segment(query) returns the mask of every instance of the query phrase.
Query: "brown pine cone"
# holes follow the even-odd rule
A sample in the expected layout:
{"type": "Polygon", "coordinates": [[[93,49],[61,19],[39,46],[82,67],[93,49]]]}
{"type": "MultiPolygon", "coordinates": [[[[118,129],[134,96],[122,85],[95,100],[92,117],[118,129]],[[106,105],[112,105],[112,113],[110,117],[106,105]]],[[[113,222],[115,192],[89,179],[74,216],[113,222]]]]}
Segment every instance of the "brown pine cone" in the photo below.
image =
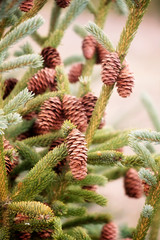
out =
{"type": "Polygon", "coordinates": [[[44,63],[45,67],[51,68],[55,69],[54,68],[57,66],[61,64],[61,60],[60,56],[58,52],[55,48],[49,47],[47,47],[43,49],[41,53],[42,56],[44,60],[44,63]]]}
{"type": "Polygon", "coordinates": [[[62,104],[59,98],[57,97],[52,97],[45,101],[41,107],[41,110],[38,115],[37,120],[34,126],[34,127],[38,128],[37,129],[40,133],[43,132],[45,133],[50,131],[51,130],[56,130],[60,129],[63,122],[64,121],[62,109],[62,104]]]}
{"type": "Polygon", "coordinates": [[[126,195],[130,196],[128,197],[136,198],[140,198],[142,195],[143,190],[142,187],[142,182],[138,175],[138,173],[135,169],[131,168],[127,171],[127,172],[124,179],[124,186],[126,195]]]}
{"type": "Polygon", "coordinates": [[[86,186],[84,186],[81,188],[89,191],[91,191],[96,192],[97,188],[97,185],[90,185],[86,186]]]}
{"type": "Polygon", "coordinates": [[[86,59],[91,59],[94,55],[96,51],[97,42],[95,38],[94,37],[90,35],[90,36],[85,37],[82,43],[82,50],[84,55],[86,59]]]}
{"type": "Polygon", "coordinates": [[[101,64],[104,59],[106,55],[110,54],[110,52],[104,48],[101,44],[97,43],[97,49],[96,47],[97,57],[96,62],[97,64],[101,64]]]}
{"type": "Polygon", "coordinates": [[[103,83],[110,86],[114,84],[116,81],[120,71],[121,66],[120,61],[120,60],[117,53],[115,52],[111,52],[113,53],[108,53],[105,57],[102,62],[102,71],[101,76],[102,74],[102,79],[103,83]]]}
{"type": "Polygon", "coordinates": [[[3,99],[5,99],[11,92],[14,88],[18,81],[17,79],[13,78],[8,78],[10,79],[6,79],[4,83],[5,90],[4,91],[3,99]]]}
{"type": "Polygon", "coordinates": [[[53,230],[51,229],[47,229],[45,230],[41,230],[41,231],[37,233],[38,237],[40,237],[41,239],[45,239],[48,238],[46,239],[50,238],[53,232],[53,230]]]}
{"type": "Polygon", "coordinates": [[[118,233],[117,226],[116,227],[115,223],[111,222],[106,224],[105,224],[102,229],[101,236],[100,240],[116,240],[117,238],[117,231],[118,233]]]}
{"type": "Polygon", "coordinates": [[[25,139],[33,136],[33,132],[30,130],[28,131],[27,131],[23,133],[22,133],[19,135],[18,135],[16,139],[19,141],[21,141],[25,139]]]}
{"type": "Polygon", "coordinates": [[[20,5],[20,10],[24,12],[29,12],[30,10],[33,6],[34,5],[33,0],[27,0],[23,1],[20,5]]]}
{"type": "Polygon", "coordinates": [[[82,72],[83,64],[79,63],[80,64],[76,64],[72,66],[70,70],[68,76],[70,84],[71,83],[75,83],[79,81],[79,77],[81,76],[82,72]]]}
{"type": "Polygon", "coordinates": [[[67,7],[70,5],[71,0],[55,0],[58,6],[62,8],[66,8],[67,7]]]}
{"type": "Polygon", "coordinates": [[[34,95],[40,94],[45,92],[48,87],[49,87],[50,90],[52,90],[51,87],[56,90],[55,73],[56,73],[54,69],[45,68],[40,70],[29,80],[28,85],[28,90],[33,92],[36,94],[34,95]]]}
{"type": "Polygon", "coordinates": [[[98,98],[95,96],[90,92],[88,93],[84,96],[82,97],[81,101],[84,107],[87,118],[87,122],[88,124],[92,115],[92,113],[94,109],[96,102],[98,98]]]}
{"type": "Polygon", "coordinates": [[[132,89],[134,85],[134,77],[129,68],[129,66],[125,61],[124,65],[125,64],[123,68],[121,70],[119,75],[117,79],[117,85],[116,83],[117,89],[117,91],[119,95],[120,96],[124,98],[128,97],[132,93],[132,89]]]}
{"type": "Polygon", "coordinates": [[[16,153],[13,147],[9,142],[8,140],[4,138],[3,141],[4,150],[12,150],[12,153],[13,161],[10,160],[9,156],[5,155],[4,160],[5,158],[5,162],[7,174],[9,174],[14,168],[18,163],[18,156],[17,158],[16,153]]]}
{"type": "MultiPolygon", "coordinates": [[[[66,160],[67,162],[66,158],[61,161],[59,162],[58,163],[54,168],[53,170],[58,174],[61,174],[64,166],[66,165],[66,160]]],[[[56,147],[60,145],[64,142],[64,139],[62,138],[60,138],[56,140],[52,142],[52,143],[49,150],[52,150],[56,147]]]]}
{"type": "Polygon", "coordinates": [[[83,106],[81,101],[74,96],[69,95],[65,95],[63,99],[63,108],[64,114],[66,119],[70,120],[74,125],[76,125],[79,130],[83,132],[86,131],[87,125],[87,118],[85,114],[85,110],[83,106]]]}
{"type": "Polygon", "coordinates": [[[73,177],[78,180],[81,180],[85,178],[87,174],[87,150],[86,146],[85,137],[78,129],[73,129],[67,137],[67,141],[68,155],[69,164],[73,177]]]}
{"type": "Polygon", "coordinates": [[[19,240],[26,240],[31,239],[31,233],[23,231],[21,232],[16,232],[16,239],[19,240]]]}
{"type": "Polygon", "coordinates": [[[31,112],[23,116],[23,120],[24,119],[29,121],[30,120],[32,120],[32,119],[37,117],[37,113],[34,111],[31,112]]]}

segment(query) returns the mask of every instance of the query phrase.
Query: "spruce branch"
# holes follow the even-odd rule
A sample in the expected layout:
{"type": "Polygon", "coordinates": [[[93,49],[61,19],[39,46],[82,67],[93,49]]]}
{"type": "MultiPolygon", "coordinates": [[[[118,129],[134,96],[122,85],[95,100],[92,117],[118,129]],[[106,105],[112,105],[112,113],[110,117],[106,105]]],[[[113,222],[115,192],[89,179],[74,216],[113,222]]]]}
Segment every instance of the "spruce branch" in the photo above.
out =
{"type": "Polygon", "coordinates": [[[81,55],[73,55],[69,57],[66,58],[66,60],[65,58],[63,62],[65,67],[74,64],[72,63],[80,62],[84,62],[84,57],[81,55]]]}
{"type": "Polygon", "coordinates": [[[9,204],[8,205],[8,209],[13,213],[17,213],[17,212],[28,216],[33,218],[34,217],[42,217],[40,218],[44,219],[49,216],[49,217],[53,217],[54,215],[54,214],[51,208],[44,204],[39,202],[33,201],[21,201],[19,202],[13,202],[9,204]]]}
{"type": "Polygon", "coordinates": [[[43,63],[42,57],[38,54],[29,54],[25,55],[18,57],[13,60],[6,62],[5,62],[0,65],[0,73],[5,72],[7,72],[13,70],[18,70],[20,68],[27,68],[25,67],[37,68],[42,67],[43,63]]]}
{"type": "Polygon", "coordinates": [[[64,136],[63,131],[61,130],[57,130],[59,131],[55,131],[51,133],[49,133],[42,135],[37,136],[28,138],[22,141],[25,144],[29,146],[44,147],[46,147],[52,144],[53,141],[59,138],[63,138],[64,136]]]}
{"type": "Polygon", "coordinates": [[[6,201],[8,197],[8,182],[6,170],[4,156],[3,140],[3,136],[1,134],[0,137],[0,180],[1,178],[0,185],[0,201],[6,201]]]}
{"type": "Polygon", "coordinates": [[[75,33],[81,37],[81,38],[85,38],[88,34],[86,30],[81,26],[76,24],[77,25],[74,25],[73,29],[75,33]]]}
{"type": "Polygon", "coordinates": [[[154,216],[151,223],[149,235],[149,240],[158,240],[159,231],[160,223],[160,213],[159,215],[160,211],[160,203],[159,203],[154,216]]]}
{"type": "Polygon", "coordinates": [[[70,94],[69,85],[69,83],[68,76],[66,75],[62,66],[57,66],[56,69],[56,77],[58,86],[58,90],[62,92],[65,92],[65,94],[70,94]]]}
{"type": "Polygon", "coordinates": [[[87,5],[88,10],[94,15],[96,15],[96,8],[91,0],[89,0],[88,4],[87,5]]]}
{"type": "Polygon", "coordinates": [[[18,112],[23,116],[24,115],[28,114],[28,113],[36,110],[40,108],[39,107],[43,104],[44,101],[49,99],[51,97],[59,97],[63,94],[59,91],[55,91],[57,92],[48,92],[37,96],[32,99],[26,103],[25,107],[21,108],[23,107],[20,108],[18,112]]]}
{"type": "Polygon", "coordinates": [[[77,228],[73,228],[70,232],[71,237],[72,236],[77,240],[81,239],[82,240],[91,240],[91,239],[87,233],[86,234],[86,230],[81,227],[75,227],[77,228]]]}
{"type": "Polygon", "coordinates": [[[148,114],[156,130],[156,131],[160,131],[160,119],[156,108],[151,98],[147,93],[143,93],[141,97],[142,102],[147,111],[148,114]]]}
{"type": "Polygon", "coordinates": [[[103,85],[101,93],[97,101],[93,112],[90,121],[89,125],[86,132],[86,137],[87,145],[89,146],[92,142],[93,137],[95,133],[95,132],[99,125],[102,117],[104,113],[105,109],[106,106],[111,94],[111,91],[112,87],[104,85],[103,85]]]}
{"type": "Polygon", "coordinates": [[[156,185],[153,187],[151,189],[147,198],[146,197],[145,206],[148,205],[152,207],[149,207],[149,209],[145,207],[142,211],[142,212],[139,219],[136,229],[134,233],[133,239],[136,240],[144,240],[146,236],[148,230],[151,224],[151,221],[154,216],[156,209],[159,203],[160,189],[160,181],[158,181],[156,185]],[[146,211],[146,215],[144,209],[149,210],[149,212],[147,216],[147,213],[148,211],[146,211]]]}
{"type": "Polygon", "coordinates": [[[128,15],[129,10],[127,4],[126,5],[126,0],[117,0],[115,4],[116,4],[116,7],[119,13],[123,15],[128,15]]]}
{"type": "Polygon", "coordinates": [[[132,131],[130,135],[134,137],[132,138],[136,138],[134,139],[139,142],[139,141],[150,142],[159,143],[160,141],[160,133],[155,131],[147,130],[135,130],[133,131],[132,131]]]}
{"type": "Polygon", "coordinates": [[[51,32],[55,32],[53,31],[55,30],[58,23],[59,18],[61,13],[61,9],[57,4],[53,4],[55,5],[53,6],[51,15],[50,26],[49,33],[51,32]]]}
{"type": "Polygon", "coordinates": [[[7,48],[16,43],[16,42],[30,34],[31,34],[39,28],[44,22],[43,18],[40,16],[36,16],[22,23],[18,26],[16,27],[9,33],[0,41],[0,51],[4,51],[7,48]]]}
{"type": "Polygon", "coordinates": [[[20,141],[16,141],[15,147],[19,153],[22,158],[23,159],[28,162],[28,165],[29,163],[30,167],[32,167],[39,161],[40,157],[38,153],[32,148],[31,147],[26,145],[22,142],[20,141]]]}
{"type": "Polygon", "coordinates": [[[111,216],[108,214],[89,214],[86,216],[75,218],[73,220],[67,221],[67,222],[63,224],[63,229],[66,229],[78,226],[81,226],[89,224],[99,224],[103,223],[101,224],[107,223],[111,221],[111,216]]]}
{"type": "Polygon", "coordinates": [[[21,50],[15,52],[14,55],[14,56],[18,57],[26,54],[33,54],[34,52],[31,45],[30,46],[29,42],[27,42],[22,46],[20,48],[21,50]]]}
{"type": "Polygon", "coordinates": [[[110,168],[106,170],[103,174],[108,180],[108,181],[110,180],[114,180],[119,179],[119,178],[124,176],[126,173],[128,169],[129,168],[116,167],[112,167],[114,168],[110,168]]]}
{"type": "Polygon", "coordinates": [[[123,132],[117,136],[110,139],[109,140],[102,143],[94,147],[94,149],[89,150],[89,152],[98,151],[111,150],[115,150],[124,146],[127,146],[128,144],[129,135],[128,137],[128,131],[125,131],[123,132]]]}
{"type": "Polygon", "coordinates": [[[81,190],[81,191],[78,189],[70,189],[69,191],[68,189],[66,194],[69,195],[75,195],[75,196],[83,198],[85,200],[90,201],[88,202],[93,202],[101,206],[106,206],[107,202],[106,198],[99,194],[91,191],[85,190],[81,190]]]}
{"type": "Polygon", "coordinates": [[[23,0],[10,0],[12,1],[8,0],[4,0],[6,1],[2,1],[1,6],[0,15],[0,19],[2,19],[6,17],[7,14],[8,16],[13,14],[17,9],[20,4],[20,2],[21,4],[23,0]]]}
{"type": "Polygon", "coordinates": [[[56,148],[52,151],[51,151],[34,166],[27,175],[21,183],[19,187],[18,185],[14,190],[12,194],[12,199],[21,201],[22,199],[28,200],[32,199],[40,192],[52,181],[55,176],[55,174],[52,170],[53,167],[60,161],[64,159],[67,155],[67,151],[66,147],[63,143],[60,147],[56,148]]]}
{"type": "Polygon", "coordinates": [[[72,1],[68,10],[66,14],[59,24],[58,23],[57,30],[50,34],[49,38],[46,41],[43,46],[44,47],[52,46],[52,47],[56,48],[59,44],[60,43],[62,38],[64,34],[64,32],[70,24],[85,8],[88,2],[88,0],[76,0],[72,1]]]}
{"type": "Polygon", "coordinates": [[[89,33],[93,35],[100,44],[104,46],[104,48],[105,48],[110,51],[112,51],[110,52],[114,51],[114,49],[111,42],[110,41],[107,36],[101,28],[97,26],[94,22],[89,22],[87,26],[85,28],[89,33]]]}
{"type": "Polygon", "coordinates": [[[141,168],[138,174],[141,179],[145,181],[148,185],[152,186],[156,185],[157,181],[156,177],[155,177],[151,171],[149,169],[141,168]]]}
{"type": "Polygon", "coordinates": [[[4,109],[4,113],[9,114],[9,113],[13,113],[19,110],[20,107],[24,106],[25,103],[33,98],[34,94],[31,93],[31,91],[30,93],[26,87],[25,89],[20,92],[19,93],[18,95],[13,98],[13,99],[9,101],[9,103],[5,105],[3,111],[4,109]]]}
{"type": "Polygon", "coordinates": [[[121,34],[119,42],[117,48],[117,50],[121,59],[121,61],[123,61],[127,53],[131,43],[134,38],[138,28],[140,24],[148,6],[151,0],[141,0],[138,2],[138,6],[134,5],[131,9],[130,7],[130,13],[127,20],[126,25],[121,34]]]}

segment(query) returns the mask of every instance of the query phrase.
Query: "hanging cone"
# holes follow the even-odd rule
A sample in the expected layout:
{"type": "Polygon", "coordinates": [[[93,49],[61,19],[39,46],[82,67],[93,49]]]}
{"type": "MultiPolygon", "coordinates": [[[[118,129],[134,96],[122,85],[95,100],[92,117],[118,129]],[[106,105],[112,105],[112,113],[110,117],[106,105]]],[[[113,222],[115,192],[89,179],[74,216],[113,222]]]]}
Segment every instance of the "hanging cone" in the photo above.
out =
{"type": "Polygon", "coordinates": [[[85,137],[78,129],[73,129],[70,133],[67,138],[67,142],[68,154],[69,165],[74,178],[78,180],[81,180],[85,178],[87,174],[87,150],[86,146],[85,137]]]}
{"type": "Polygon", "coordinates": [[[34,111],[31,112],[23,116],[23,120],[24,119],[29,121],[30,120],[32,120],[32,119],[37,117],[37,113],[34,111]]]}
{"type": "Polygon", "coordinates": [[[101,64],[104,59],[106,55],[110,54],[110,52],[104,48],[101,44],[97,43],[97,49],[96,47],[97,57],[96,62],[97,64],[101,64]]]}
{"type": "Polygon", "coordinates": [[[106,224],[105,224],[102,229],[101,236],[100,240],[116,240],[117,238],[117,231],[118,233],[117,226],[116,227],[115,223],[111,222],[106,224]]]}
{"type": "Polygon", "coordinates": [[[126,195],[130,196],[128,197],[136,198],[140,198],[142,195],[143,190],[142,187],[142,182],[138,175],[138,173],[135,169],[131,168],[127,171],[127,172],[124,179],[124,186],[126,195]]]}
{"type": "Polygon", "coordinates": [[[134,78],[133,73],[130,72],[129,66],[125,61],[125,66],[121,69],[120,73],[117,79],[117,85],[116,83],[118,93],[119,95],[120,96],[124,98],[128,97],[132,93],[132,89],[134,85],[134,78]]]}
{"type": "Polygon", "coordinates": [[[68,7],[71,1],[72,0],[55,0],[58,6],[62,8],[64,8],[68,7]]]}
{"type": "Polygon", "coordinates": [[[87,118],[85,114],[85,110],[80,100],[78,99],[74,96],[69,95],[65,95],[63,99],[63,108],[64,114],[66,119],[70,120],[74,125],[76,125],[79,130],[83,132],[86,130],[87,126],[87,118]]]}
{"type": "Polygon", "coordinates": [[[50,238],[53,232],[53,230],[51,229],[45,229],[47,230],[42,230],[39,232],[37,232],[38,237],[41,239],[46,239],[50,238]]]}
{"type": "Polygon", "coordinates": [[[61,64],[61,60],[60,56],[58,52],[55,48],[49,47],[47,47],[43,49],[41,53],[42,56],[44,60],[44,63],[45,67],[51,68],[55,68],[57,66],[61,64]]]}
{"type": "Polygon", "coordinates": [[[16,139],[19,141],[21,141],[25,139],[33,136],[33,132],[32,129],[30,130],[25,132],[19,135],[18,135],[16,139]]]}
{"type": "Polygon", "coordinates": [[[96,39],[92,36],[88,36],[86,37],[85,37],[82,43],[82,50],[84,55],[86,59],[91,59],[94,55],[96,51],[96,47],[97,43],[96,39]]]}
{"type": "Polygon", "coordinates": [[[10,79],[6,79],[4,83],[5,88],[3,98],[4,99],[9,95],[14,88],[18,81],[17,79],[13,78],[8,78],[10,79]]]}
{"type": "Polygon", "coordinates": [[[29,80],[28,85],[28,90],[33,92],[36,94],[34,95],[40,94],[45,92],[48,87],[50,88],[50,85],[55,87],[56,84],[55,79],[55,70],[53,69],[45,68],[40,70],[29,80]]]}
{"type": "Polygon", "coordinates": [[[45,101],[41,107],[41,110],[38,115],[37,120],[34,127],[36,127],[39,132],[43,132],[45,133],[50,131],[51,130],[58,130],[60,129],[63,122],[64,121],[62,109],[62,104],[59,98],[57,97],[52,97],[45,101]]]}
{"type": "Polygon", "coordinates": [[[9,142],[7,139],[3,138],[3,142],[4,150],[12,150],[12,156],[13,160],[11,161],[9,157],[10,156],[5,155],[4,157],[6,168],[7,174],[9,174],[14,168],[18,163],[18,158],[15,151],[13,147],[9,142]]]}
{"type": "Polygon", "coordinates": [[[105,57],[102,62],[102,79],[103,83],[110,86],[114,84],[116,81],[120,71],[121,66],[120,61],[120,60],[117,53],[115,52],[111,52],[113,53],[108,53],[105,57]]]}
{"type": "Polygon", "coordinates": [[[96,192],[97,188],[97,185],[90,185],[86,186],[84,186],[81,188],[89,191],[91,191],[96,192]]]}
{"type": "Polygon", "coordinates": [[[88,93],[82,97],[81,102],[82,100],[83,107],[84,107],[87,118],[87,122],[88,124],[92,115],[92,113],[94,109],[96,102],[98,98],[95,96],[90,92],[88,93]]]}
{"type": "Polygon", "coordinates": [[[148,197],[149,193],[151,186],[148,184],[143,180],[142,182],[143,190],[146,197],[147,195],[148,197]]]}
{"type": "MultiPolygon", "coordinates": [[[[61,174],[64,166],[66,165],[66,160],[67,162],[66,158],[61,161],[59,162],[58,163],[54,168],[53,170],[58,174],[61,174]]],[[[60,145],[64,142],[64,139],[62,138],[60,138],[56,140],[52,142],[52,143],[49,150],[52,150],[56,147],[60,145]]]]}
{"type": "Polygon", "coordinates": [[[75,83],[79,81],[79,78],[82,74],[83,64],[79,64],[81,63],[77,64],[76,64],[72,66],[68,75],[69,81],[71,83],[75,83]]]}
{"type": "Polygon", "coordinates": [[[33,0],[27,0],[23,1],[20,5],[20,10],[24,12],[29,12],[30,10],[33,6],[34,5],[33,0]]]}

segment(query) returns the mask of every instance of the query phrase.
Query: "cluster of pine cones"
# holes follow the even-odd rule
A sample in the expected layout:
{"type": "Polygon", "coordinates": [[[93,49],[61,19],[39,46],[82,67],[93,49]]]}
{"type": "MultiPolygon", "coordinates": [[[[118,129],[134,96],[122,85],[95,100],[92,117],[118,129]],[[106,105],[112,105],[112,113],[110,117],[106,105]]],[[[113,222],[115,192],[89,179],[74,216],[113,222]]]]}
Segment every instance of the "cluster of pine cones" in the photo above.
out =
{"type": "MultiPolygon", "coordinates": [[[[33,8],[34,4],[34,0],[24,0],[20,5],[20,7],[19,7],[22,12],[28,12],[33,8]]],[[[58,7],[59,6],[61,8],[65,8],[69,6],[71,1],[72,0],[55,0],[55,1],[58,7]]]]}
{"type": "MultiPolygon", "coordinates": [[[[133,73],[130,71],[129,66],[125,60],[121,65],[120,60],[117,52],[110,52],[105,49],[102,45],[97,42],[93,36],[88,36],[84,38],[82,45],[82,50],[84,55],[86,59],[91,59],[96,53],[96,63],[102,65],[102,79],[103,83],[109,86],[111,86],[115,84],[116,83],[117,90],[119,95],[124,98],[128,97],[131,93],[134,85],[134,80],[133,73]]],[[[82,73],[83,68],[83,64],[79,63],[72,66],[69,73],[69,81],[72,83],[76,83],[79,79],[82,73]]]]}

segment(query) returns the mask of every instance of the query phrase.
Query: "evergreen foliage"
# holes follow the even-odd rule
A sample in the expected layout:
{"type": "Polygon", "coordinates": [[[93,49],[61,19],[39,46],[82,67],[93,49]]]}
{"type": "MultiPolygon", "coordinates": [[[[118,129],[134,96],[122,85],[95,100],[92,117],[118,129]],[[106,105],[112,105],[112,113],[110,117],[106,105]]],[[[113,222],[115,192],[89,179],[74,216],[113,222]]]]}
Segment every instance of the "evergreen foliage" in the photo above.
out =
{"type": "MultiPolygon", "coordinates": [[[[49,31],[47,36],[41,36],[37,31],[44,23],[44,19],[38,14],[42,7],[47,4],[47,0],[34,0],[33,6],[28,12],[22,13],[19,8],[24,0],[1,0],[0,5],[0,214],[0,239],[10,240],[19,239],[20,234],[28,234],[33,240],[42,239],[42,233],[46,234],[46,239],[63,240],[81,240],[100,239],[101,232],[103,225],[111,222],[112,218],[109,213],[91,213],[89,207],[96,204],[104,208],[109,200],[98,192],[96,192],[96,187],[105,186],[108,182],[124,176],[130,167],[135,168],[138,172],[139,176],[149,189],[146,198],[144,206],[135,230],[126,227],[121,233],[121,237],[131,237],[135,240],[144,240],[151,225],[150,239],[158,240],[158,230],[160,219],[157,210],[160,211],[160,156],[155,154],[152,144],[160,144],[160,119],[154,106],[148,95],[143,95],[142,100],[151,119],[156,131],[147,130],[115,130],[111,128],[104,128],[100,129],[105,110],[115,85],[103,85],[98,99],[92,109],[92,103],[88,102],[88,110],[83,102],[83,97],[91,91],[92,72],[95,64],[104,61],[103,54],[116,51],[121,65],[120,72],[123,68],[123,63],[133,39],[151,0],[119,0],[115,1],[107,0],[99,0],[97,4],[91,0],[72,0],[65,11],[60,8],[57,1],[53,1],[53,8],[51,12],[49,31]],[[86,23],[86,26],[74,25],[74,32],[83,39],[89,34],[93,36],[96,42],[94,46],[94,56],[90,59],[72,52],[70,56],[65,59],[61,65],[55,60],[55,74],[48,75],[49,79],[46,91],[35,96],[27,87],[31,77],[41,69],[46,67],[46,60],[32,46],[30,42],[25,43],[15,50],[13,59],[8,60],[8,55],[12,46],[26,37],[31,36],[41,49],[48,48],[58,48],[68,27],[84,10],[89,12],[90,16],[93,16],[93,22],[86,23]],[[68,109],[71,116],[77,120],[78,116],[87,119],[86,110],[91,114],[85,133],[75,131],[77,127],[71,122],[63,111],[63,106],[52,111],[49,105],[44,109],[45,100],[58,98],[60,103],[63,104],[63,98],[68,95],[75,95],[66,71],[66,67],[77,62],[82,63],[82,73],[79,79],[78,88],[76,99],[79,109],[68,109]],[[113,46],[103,29],[111,4],[116,6],[122,14],[128,15],[125,26],[121,34],[117,47],[113,46]],[[4,100],[4,93],[7,88],[4,73],[26,67],[30,67],[22,76],[4,100]],[[87,176],[81,180],[74,179],[74,173],[78,167],[82,171],[87,171],[87,176]],[[49,121],[63,122],[59,128],[48,130],[49,121]],[[119,149],[125,146],[132,148],[135,154],[127,155],[119,149]],[[42,125],[38,125],[38,119],[43,115],[44,120],[42,125]],[[64,119],[57,119],[56,112],[60,115],[64,119]],[[70,160],[73,160],[73,168],[70,169],[70,160]],[[81,111],[81,115],[74,114],[77,111],[81,111]],[[100,53],[98,46],[102,48],[100,53]],[[48,111],[42,113],[42,109],[48,111]]],[[[47,81],[43,75],[37,82],[39,89],[47,81]]],[[[46,52],[47,61],[52,61],[52,55],[46,52]]],[[[112,75],[115,70],[111,65],[109,69],[113,70],[112,75]]],[[[93,48],[92,44],[87,48],[93,48]]]]}

